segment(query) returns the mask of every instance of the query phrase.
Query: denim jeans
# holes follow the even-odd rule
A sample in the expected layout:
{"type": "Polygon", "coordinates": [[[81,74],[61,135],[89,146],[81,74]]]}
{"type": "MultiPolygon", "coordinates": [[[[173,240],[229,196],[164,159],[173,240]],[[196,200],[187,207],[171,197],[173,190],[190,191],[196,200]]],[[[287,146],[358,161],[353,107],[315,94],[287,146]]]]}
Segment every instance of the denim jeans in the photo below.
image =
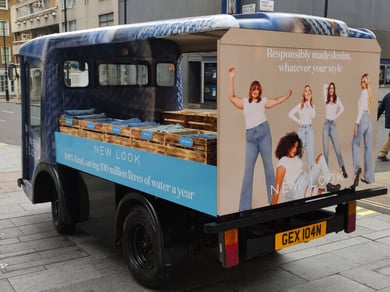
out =
{"type": "Polygon", "coordinates": [[[325,189],[326,184],[331,181],[331,175],[325,159],[322,154],[319,161],[313,164],[313,165],[308,172],[302,172],[301,174],[294,183],[293,187],[289,189],[289,192],[285,194],[285,200],[288,201],[299,199],[307,197],[314,196],[318,194],[318,188],[321,187],[325,189]],[[322,185],[316,184],[318,179],[318,183],[322,185]],[[320,178],[320,174],[322,175],[320,178]]]}
{"type": "Polygon", "coordinates": [[[329,155],[329,137],[331,141],[337,158],[338,164],[340,168],[344,166],[344,162],[342,156],[340,146],[337,137],[336,131],[336,127],[333,120],[326,120],[323,127],[323,149],[326,162],[328,163],[329,155]]]}
{"type": "Polygon", "coordinates": [[[246,130],[246,147],[245,168],[242,185],[239,210],[242,211],[251,209],[252,202],[253,184],[255,166],[259,153],[262,158],[266,182],[266,186],[269,204],[272,202],[272,195],[271,186],[273,186],[275,181],[275,175],[272,160],[272,141],[270,128],[268,122],[266,121],[255,127],[246,130]]]}
{"type": "Polygon", "coordinates": [[[374,173],[372,153],[372,127],[370,118],[369,113],[366,111],[364,111],[357,129],[357,135],[353,137],[352,142],[352,152],[353,166],[354,174],[357,174],[358,170],[360,167],[359,161],[360,159],[360,142],[363,137],[364,144],[364,179],[371,183],[374,181],[374,173]]]}
{"type": "Polygon", "coordinates": [[[302,141],[302,145],[304,149],[305,149],[307,153],[307,157],[308,169],[312,168],[314,157],[314,134],[313,129],[311,125],[303,125],[299,128],[298,132],[298,136],[302,141]]]}

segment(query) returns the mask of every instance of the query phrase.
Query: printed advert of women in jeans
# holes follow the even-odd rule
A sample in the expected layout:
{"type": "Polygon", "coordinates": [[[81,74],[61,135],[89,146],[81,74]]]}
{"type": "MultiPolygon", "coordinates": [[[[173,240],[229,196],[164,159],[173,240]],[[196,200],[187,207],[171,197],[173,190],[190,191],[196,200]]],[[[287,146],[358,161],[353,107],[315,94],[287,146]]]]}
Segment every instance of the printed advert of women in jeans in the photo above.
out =
{"type": "Polygon", "coordinates": [[[359,183],[359,177],[361,173],[360,161],[360,145],[362,138],[364,143],[364,174],[360,181],[368,184],[374,182],[374,174],[372,140],[372,128],[369,110],[373,102],[373,97],[369,75],[366,73],[361,78],[361,93],[358,102],[358,111],[353,133],[352,146],[352,152],[353,168],[355,176],[353,187],[357,187],[359,183]]]}
{"type": "Polygon", "coordinates": [[[323,126],[323,130],[322,134],[323,138],[323,148],[325,159],[328,164],[329,160],[329,140],[331,141],[334,149],[339,167],[340,168],[344,178],[348,177],[345,167],[344,162],[342,155],[339,141],[337,136],[336,129],[336,120],[344,111],[344,106],[339,97],[337,96],[335,83],[331,82],[329,85],[325,84],[324,87],[324,98],[326,113],[326,119],[323,126]]]}
{"type": "Polygon", "coordinates": [[[275,154],[279,161],[276,168],[276,175],[272,204],[277,204],[279,200],[279,197],[282,193],[285,197],[285,201],[289,201],[314,196],[319,195],[325,192],[336,192],[341,188],[340,184],[335,185],[331,183],[331,175],[324,157],[321,153],[316,158],[314,163],[307,173],[303,168],[303,163],[301,159],[303,150],[302,142],[299,136],[296,132],[288,133],[280,139],[276,149],[275,154]]]}
{"type": "Polygon", "coordinates": [[[314,156],[314,132],[312,126],[312,119],[315,119],[316,114],[312,99],[312,91],[310,85],[305,85],[301,100],[301,102],[292,109],[288,114],[289,117],[297,123],[298,123],[300,127],[298,131],[298,134],[303,143],[303,147],[307,153],[307,159],[308,169],[310,169],[313,164],[314,156]]]}
{"type": "Polygon", "coordinates": [[[293,94],[290,89],[285,95],[275,98],[270,98],[262,97],[262,87],[259,81],[254,81],[250,84],[249,91],[249,97],[247,98],[237,96],[235,92],[234,82],[236,74],[235,68],[229,68],[229,101],[237,108],[243,111],[245,120],[246,130],[245,169],[242,183],[239,210],[242,211],[251,209],[252,202],[253,184],[255,166],[259,153],[262,158],[267,188],[269,204],[272,200],[272,187],[275,181],[275,177],[272,160],[272,140],[270,128],[265,114],[265,110],[273,107],[285,101],[293,94]]]}

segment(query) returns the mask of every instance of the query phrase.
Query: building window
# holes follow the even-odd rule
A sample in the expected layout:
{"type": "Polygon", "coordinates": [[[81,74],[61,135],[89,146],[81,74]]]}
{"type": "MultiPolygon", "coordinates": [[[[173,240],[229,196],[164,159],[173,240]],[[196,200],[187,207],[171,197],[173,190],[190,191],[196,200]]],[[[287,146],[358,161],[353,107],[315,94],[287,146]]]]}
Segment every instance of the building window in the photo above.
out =
{"type": "Polygon", "coordinates": [[[0,21],[0,36],[6,35],[4,36],[9,36],[9,28],[8,21],[0,21]]]}
{"type": "Polygon", "coordinates": [[[113,13],[109,13],[107,14],[99,15],[99,27],[104,27],[114,25],[114,18],[113,13]]]}
{"type": "Polygon", "coordinates": [[[69,8],[73,8],[74,4],[74,0],[61,0],[61,9],[63,10],[65,9],[64,5],[64,1],[66,1],[66,8],[69,9],[69,8]]]}
{"type": "Polygon", "coordinates": [[[5,92],[5,82],[6,80],[5,75],[1,74],[3,75],[0,75],[0,90],[1,92],[5,92]]]}
{"type": "Polygon", "coordinates": [[[9,47],[1,47],[1,56],[2,64],[5,64],[10,62],[10,54],[9,47]]]}
{"type": "Polygon", "coordinates": [[[77,29],[77,24],[76,20],[72,20],[67,22],[67,30],[65,30],[65,26],[63,22],[62,25],[62,31],[69,31],[67,32],[72,31],[76,31],[77,29]]]}
{"type": "Polygon", "coordinates": [[[34,8],[44,8],[44,1],[42,0],[38,0],[34,2],[33,5],[34,8]]]}
{"type": "Polygon", "coordinates": [[[8,1],[4,0],[0,0],[0,9],[8,9],[8,1]]]}
{"type": "Polygon", "coordinates": [[[8,78],[5,77],[5,73],[4,71],[0,73],[0,92],[5,93],[6,89],[10,89],[11,92],[15,92],[15,85],[13,81],[9,81],[8,78]],[[5,83],[8,81],[8,84],[5,83]]]}
{"type": "Polygon", "coordinates": [[[76,20],[72,20],[68,22],[68,31],[76,31],[77,29],[76,24],[76,20]]]}

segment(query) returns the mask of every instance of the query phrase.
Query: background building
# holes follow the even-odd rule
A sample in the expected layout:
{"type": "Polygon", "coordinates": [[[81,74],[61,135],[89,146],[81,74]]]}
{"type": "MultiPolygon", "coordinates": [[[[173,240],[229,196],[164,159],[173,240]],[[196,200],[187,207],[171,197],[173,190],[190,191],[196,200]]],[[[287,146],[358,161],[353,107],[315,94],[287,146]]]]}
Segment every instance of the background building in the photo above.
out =
{"type": "Polygon", "coordinates": [[[58,17],[58,6],[55,0],[41,0],[39,1],[13,1],[18,3],[13,5],[12,5],[10,10],[11,12],[11,24],[13,35],[13,54],[17,57],[21,45],[25,42],[33,38],[43,35],[59,32],[58,17]]]}
{"type": "Polygon", "coordinates": [[[236,13],[266,11],[297,13],[319,16],[325,16],[342,20],[352,27],[363,27],[373,30],[376,34],[380,42],[383,49],[382,56],[390,59],[390,22],[388,14],[390,10],[390,1],[380,0],[216,0],[212,1],[206,0],[199,0],[195,1],[187,0],[167,0],[163,1],[155,0],[119,0],[119,23],[129,23],[152,20],[220,13],[236,13]]]}
{"type": "MultiPolygon", "coordinates": [[[[8,56],[8,62],[19,63],[18,56],[20,46],[27,41],[33,38],[48,34],[79,30],[118,24],[118,1],[114,0],[86,0],[82,1],[70,0],[22,0],[0,1],[0,17],[7,21],[1,21],[0,24],[4,24],[5,28],[7,48],[5,56],[8,56]]],[[[0,74],[0,96],[5,94],[5,77],[4,66],[0,74]]],[[[14,84],[9,81],[11,95],[18,95],[18,84],[14,84]]],[[[3,53],[1,58],[4,60],[3,53]]]]}
{"type": "Polygon", "coordinates": [[[118,1],[108,0],[87,0],[83,1],[69,0],[65,1],[61,0],[62,1],[57,1],[60,12],[59,22],[61,23],[60,28],[60,32],[80,30],[113,25],[118,24],[117,9],[118,5],[115,3],[118,1]]]}
{"type": "Polygon", "coordinates": [[[5,1],[0,1],[0,31],[1,37],[0,41],[1,47],[1,51],[0,80],[0,96],[5,98],[7,101],[15,92],[15,86],[14,82],[9,81],[7,77],[7,65],[12,62],[16,62],[13,57],[12,46],[12,39],[13,41],[11,26],[11,17],[9,7],[18,1],[17,0],[5,1]]]}
{"type": "Polygon", "coordinates": [[[376,35],[379,43],[382,49],[381,58],[381,70],[380,99],[386,92],[390,91],[390,19],[388,15],[390,8],[390,1],[386,0],[216,0],[212,1],[206,0],[199,0],[195,1],[189,0],[119,0],[119,23],[130,23],[144,21],[182,17],[220,13],[239,13],[265,11],[296,13],[306,14],[318,16],[325,16],[345,21],[351,27],[371,29],[376,35]]]}
{"type": "MultiPolygon", "coordinates": [[[[5,61],[18,63],[18,54],[20,46],[31,38],[47,34],[105,26],[172,18],[224,13],[246,13],[264,11],[298,13],[329,17],[343,20],[351,27],[363,27],[372,30],[376,35],[382,49],[381,58],[381,74],[380,95],[382,96],[390,90],[390,21],[388,17],[388,11],[390,11],[390,1],[384,0],[216,0],[212,1],[208,0],[104,0],[14,0],[0,1],[0,23],[4,28],[5,39],[3,43],[2,56],[2,65],[0,69],[0,96],[5,94],[7,83],[11,93],[15,94],[15,85],[5,82],[5,61]]],[[[192,64],[190,70],[194,76],[203,71],[204,66],[211,66],[211,72],[213,59],[211,55],[197,56],[187,56],[188,60],[187,65],[192,64]]]]}

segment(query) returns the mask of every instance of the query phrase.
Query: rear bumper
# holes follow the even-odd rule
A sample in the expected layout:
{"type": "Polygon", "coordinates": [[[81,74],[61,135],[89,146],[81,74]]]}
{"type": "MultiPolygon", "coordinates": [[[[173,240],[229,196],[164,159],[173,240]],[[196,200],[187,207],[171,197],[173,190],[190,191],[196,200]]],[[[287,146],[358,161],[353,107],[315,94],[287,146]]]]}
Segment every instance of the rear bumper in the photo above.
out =
{"type": "Polygon", "coordinates": [[[284,203],[249,211],[217,218],[217,220],[208,223],[204,225],[204,233],[218,233],[233,229],[239,229],[249,227],[260,224],[308,213],[328,207],[340,205],[365,198],[387,194],[387,187],[378,187],[359,191],[354,191],[350,189],[346,189],[336,193],[325,194],[321,196],[284,203]]]}

